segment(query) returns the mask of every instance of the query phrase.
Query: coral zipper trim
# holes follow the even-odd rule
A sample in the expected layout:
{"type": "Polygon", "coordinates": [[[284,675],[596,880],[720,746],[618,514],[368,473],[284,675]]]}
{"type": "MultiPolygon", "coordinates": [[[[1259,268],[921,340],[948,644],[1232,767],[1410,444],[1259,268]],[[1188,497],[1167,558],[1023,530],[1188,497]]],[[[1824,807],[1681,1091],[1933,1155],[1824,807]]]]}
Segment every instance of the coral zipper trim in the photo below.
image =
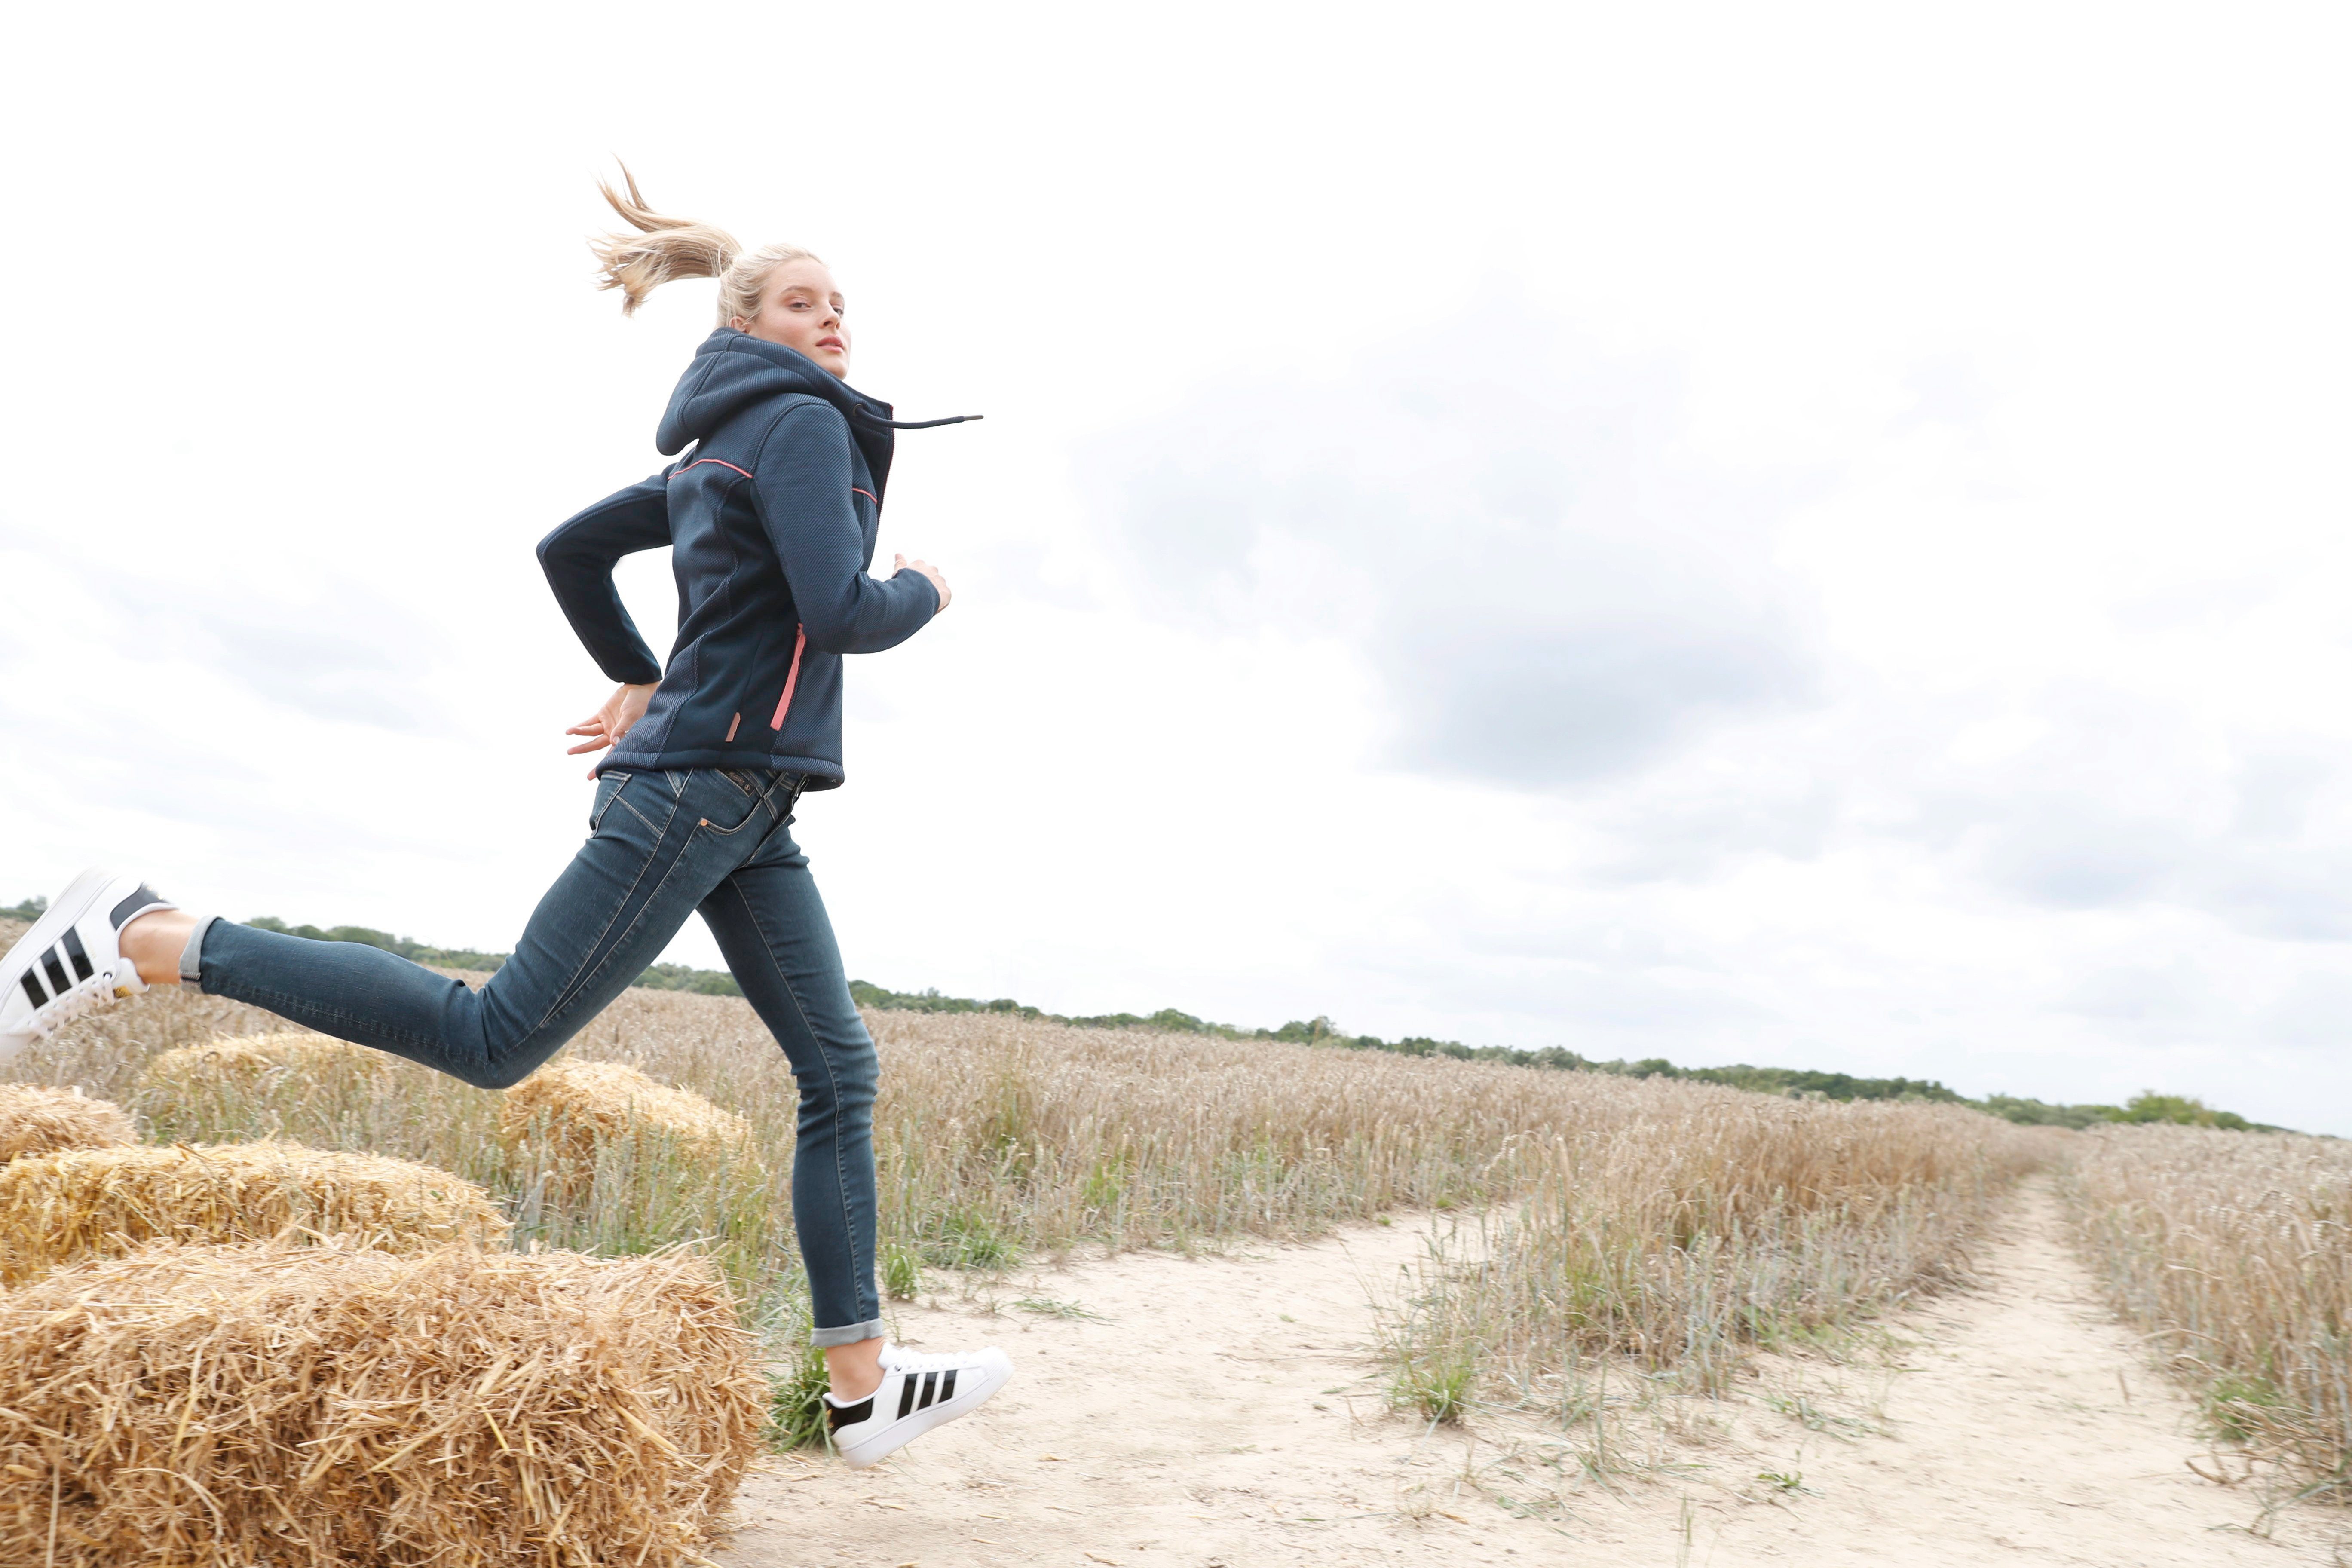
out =
{"type": "Polygon", "coordinates": [[[781,731],[793,695],[805,646],[805,625],[796,627],[794,650],[787,679],[771,725],[772,731],[781,731]]]}

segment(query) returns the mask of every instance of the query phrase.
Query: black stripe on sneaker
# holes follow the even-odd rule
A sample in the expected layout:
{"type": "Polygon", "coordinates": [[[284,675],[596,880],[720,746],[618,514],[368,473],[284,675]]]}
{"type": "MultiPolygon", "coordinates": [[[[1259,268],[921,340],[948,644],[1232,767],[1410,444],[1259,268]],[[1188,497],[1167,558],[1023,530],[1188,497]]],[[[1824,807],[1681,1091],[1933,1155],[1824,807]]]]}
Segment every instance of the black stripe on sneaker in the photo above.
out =
{"type": "Polygon", "coordinates": [[[92,977],[94,969],[77,929],[69,926],[62,938],[62,945],[68,956],[76,977],[79,980],[87,980],[92,977]]]}
{"type": "Polygon", "coordinates": [[[952,1400],[958,1373],[955,1369],[949,1369],[943,1373],[940,1386],[939,1398],[941,1403],[952,1400]]]}
{"type": "Polygon", "coordinates": [[[914,1399],[918,1389],[912,1374],[902,1374],[902,1395],[898,1413],[898,1419],[905,1419],[914,1408],[914,1399]]]}
{"type": "Polygon", "coordinates": [[[873,1411],[873,1398],[870,1394],[866,1399],[854,1405],[841,1406],[827,1405],[826,1408],[830,1429],[836,1432],[845,1426],[857,1424],[869,1418],[873,1411]]]}
{"type": "Polygon", "coordinates": [[[37,1009],[48,1005],[50,998],[41,988],[39,982],[32,969],[28,968],[21,977],[22,986],[37,1009]]]}
{"type": "Polygon", "coordinates": [[[116,905],[109,915],[110,923],[119,931],[127,921],[142,910],[168,903],[142,882],[132,894],[116,905]]]}
{"type": "Polygon", "coordinates": [[[58,950],[54,950],[42,955],[42,966],[53,992],[61,994],[72,986],[58,950]]]}
{"type": "Polygon", "coordinates": [[[933,1403],[939,1373],[933,1372],[924,1373],[921,1394],[916,1406],[918,1410],[926,1409],[933,1403]]]}

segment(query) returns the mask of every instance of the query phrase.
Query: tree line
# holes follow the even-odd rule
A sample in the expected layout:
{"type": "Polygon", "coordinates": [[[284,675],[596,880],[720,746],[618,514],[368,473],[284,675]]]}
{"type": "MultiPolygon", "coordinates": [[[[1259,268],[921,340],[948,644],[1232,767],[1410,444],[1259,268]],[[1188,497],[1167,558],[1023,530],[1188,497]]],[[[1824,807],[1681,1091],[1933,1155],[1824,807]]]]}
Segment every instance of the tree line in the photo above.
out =
{"type": "MultiPolygon", "coordinates": [[[[1961,1104],[2022,1124],[2084,1128],[2103,1123],[2173,1123],[2239,1131],[2285,1131],[2204,1105],[2200,1100],[2146,1090],[2123,1105],[2057,1104],[1999,1093],[1970,1100],[1934,1079],[1858,1077],[1842,1072],[1747,1065],[1684,1068],[1663,1058],[1597,1059],[1561,1047],[1476,1046],[1418,1036],[1393,1040],[1345,1031],[1326,1016],[1255,1030],[1207,1021],[1171,1007],[1151,1014],[1058,1015],[1007,998],[982,1000],[944,995],[936,989],[901,993],[854,979],[849,989],[860,1007],[932,1013],[992,1013],[1082,1027],[1150,1029],[1235,1039],[1269,1039],[1317,1046],[1630,1077],[1678,1079],[1787,1097],[1845,1100],[1909,1100],[1961,1104]]],[[[294,925],[263,915],[245,924],[308,940],[362,942],[428,966],[494,973],[511,955],[433,946],[367,927],[294,925]]],[[[731,973],[657,963],[633,983],[637,987],[717,995],[742,994],[731,973]]],[[[0,910],[0,918],[31,921],[47,909],[45,898],[0,910]]]]}

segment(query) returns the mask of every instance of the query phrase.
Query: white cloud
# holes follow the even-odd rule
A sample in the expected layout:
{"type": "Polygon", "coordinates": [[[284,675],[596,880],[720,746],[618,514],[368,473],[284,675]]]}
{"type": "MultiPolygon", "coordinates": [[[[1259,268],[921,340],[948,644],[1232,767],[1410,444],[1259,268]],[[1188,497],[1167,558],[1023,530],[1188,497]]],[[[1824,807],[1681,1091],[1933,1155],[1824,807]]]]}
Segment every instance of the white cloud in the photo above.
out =
{"type": "Polygon", "coordinates": [[[1790,487],[1721,476],[1687,441],[1678,378],[1664,365],[1615,361],[1513,300],[1431,321],[1426,339],[1317,384],[1223,377],[1195,403],[1108,441],[1091,457],[1094,495],[1133,572],[1139,599],[1178,624],[1199,624],[1204,609],[1229,623],[1334,637],[1355,647],[1381,679],[1393,725],[1386,754],[1399,767],[1541,789],[1569,787],[1647,766],[1716,723],[1811,699],[1814,679],[1802,594],[1770,561],[1773,526],[1790,487]]]}
{"type": "MultiPolygon", "coordinates": [[[[917,4],[825,20],[726,5],[671,30],[633,10],[326,12],[41,13],[15,40],[39,71],[0,104],[24,207],[55,236],[6,255],[0,427],[0,899],[53,887],[87,858],[125,857],[205,908],[389,926],[449,942],[505,946],[579,836],[584,787],[558,732],[603,695],[541,584],[529,546],[563,515],[653,468],[652,420],[709,316],[708,290],[670,290],[626,323],[583,279],[594,170],[616,149],[669,208],[824,251],[848,283],[864,384],[913,414],[989,414],[905,442],[882,545],[944,562],[960,595],[937,627],[851,673],[849,786],[802,814],[855,973],[1086,1011],[1167,1005],[1251,1023],[1330,1012],[1365,1030],[1897,1073],[2062,1100],[2198,1092],[2262,1119],[2352,1132],[2341,1026],[2352,993],[2349,483],[2337,459],[2352,333],[2344,175],[2339,18],[2291,11],[2210,23],[2116,7],[1737,12],[1495,5],[1448,17],[1313,8],[987,12],[917,4]]],[[[667,622],[665,572],[641,561],[624,584],[649,636],[667,622]]]]}

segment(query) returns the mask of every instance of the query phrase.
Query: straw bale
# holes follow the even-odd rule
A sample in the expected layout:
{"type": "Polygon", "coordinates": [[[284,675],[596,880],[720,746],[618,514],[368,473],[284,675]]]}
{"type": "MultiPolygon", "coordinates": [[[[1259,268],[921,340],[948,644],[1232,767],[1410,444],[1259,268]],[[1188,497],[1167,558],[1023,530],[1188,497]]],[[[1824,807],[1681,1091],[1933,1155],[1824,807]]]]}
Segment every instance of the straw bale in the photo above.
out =
{"type": "Polygon", "coordinates": [[[673,1254],[606,1261],[568,1253],[487,1253],[457,1245],[407,1258],[344,1246],[155,1244],[117,1258],[87,1260],[0,1299],[0,1563],[101,1568],[135,1562],[177,1568],[570,1568],[608,1563],[674,1568],[730,1499],[759,1442],[764,1386],[730,1293],[706,1258],[673,1254]]]}
{"type": "Polygon", "coordinates": [[[310,1076],[334,1068],[388,1070],[399,1059],[370,1048],[309,1031],[297,1030],[247,1037],[226,1037],[163,1051],[151,1060],[142,1074],[142,1088],[184,1093],[196,1088],[254,1087],[273,1073],[310,1076]]]}
{"type": "Polygon", "coordinates": [[[530,1137],[562,1161],[593,1163],[598,1146],[612,1139],[652,1133],[669,1137],[693,1153],[719,1158],[750,1150],[751,1134],[744,1120],[690,1091],[664,1086],[633,1067],[618,1063],[564,1060],[549,1065],[505,1093],[499,1123],[499,1140],[510,1148],[530,1137]]]}
{"type": "Polygon", "coordinates": [[[0,1163],[26,1155],[65,1150],[121,1146],[134,1141],[131,1118],[113,1102],[83,1097],[79,1089],[0,1083],[0,1163]]]}
{"type": "Polygon", "coordinates": [[[499,1241],[509,1225],[482,1188],[442,1171],[390,1157],[320,1151],[282,1142],[247,1144],[91,1149],[24,1157],[0,1167],[0,1284],[15,1284],[60,1264],[88,1257],[118,1255],[153,1238],[230,1243],[283,1236],[311,1239],[338,1235],[367,1247],[408,1253],[456,1240],[499,1241]]]}

